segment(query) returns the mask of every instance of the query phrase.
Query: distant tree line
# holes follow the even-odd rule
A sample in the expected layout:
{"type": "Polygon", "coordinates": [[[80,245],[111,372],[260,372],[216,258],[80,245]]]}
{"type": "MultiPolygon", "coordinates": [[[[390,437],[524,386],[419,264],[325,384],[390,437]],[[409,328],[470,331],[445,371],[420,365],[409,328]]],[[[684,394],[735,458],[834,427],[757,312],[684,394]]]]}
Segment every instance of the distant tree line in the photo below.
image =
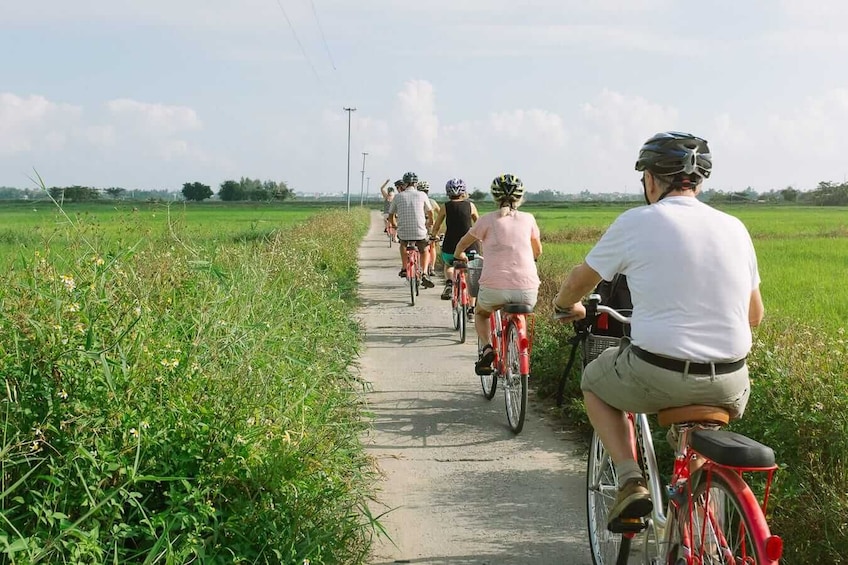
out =
{"type": "MultiPolygon", "coordinates": [[[[220,184],[218,198],[223,201],[282,201],[294,197],[294,193],[283,180],[279,182],[269,180],[263,181],[243,176],[239,181],[227,180],[220,184]]],[[[186,200],[201,201],[212,197],[213,193],[211,187],[198,182],[183,184],[182,194],[186,200]]]]}
{"type": "MultiPolygon", "coordinates": [[[[80,202],[100,200],[100,199],[158,201],[168,201],[176,199],[179,194],[188,201],[201,201],[212,198],[214,194],[211,187],[199,182],[183,183],[182,190],[178,193],[166,190],[140,190],[117,187],[99,188],[77,185],[62,187],[51,187],[47,189],[50,196],[58,202],[80,202]]],[[[295,197],[294,193],[284,181],[261,180],[242,177],[239,181],[229,180],[222,182],[217,193],[219,199],[225,201],[282,201],[295,197]]],[[[0,200],[36,200],[45,197],[42,189],[20,189],[12,187],[0,187],[0,200]]]]}
{"type": "MultiPolygon", "coordinates": [[[[714,204],[760,203],[809,205],[822,206],[848,206],[848,182],[837,183],[822,181],[815,189],[803,191],[790,186],[759,193],[750,187],[740,191],[728,191],[711,188],[702,192],[700,196],[701,200],[714,204]]],[[[202,201],[216,196],[211,187],[199,182],[186,182],[180,193],[166,190],[142,190],[113,187],[102,189],[77,185],[65,187],[52,187],[48,189],[51,196],[58,201],[80,202],[105,198],[150,201],[167,201],[175,199],[178,194],[188,201],[202,201]]],[[[295,193],[284,181],[280,182],[243,177],[239,180],[226,180],[219,185],[217,196],[221,201],[281,201],[295,198],[295,193]]],[[[536,192],[528,191],[525,196],[529,202],[642,202],[642,192],[592,193],[586,189],[578,193],[565,193],[547,188],[536,192]]],[[[12,187],[0,187],[0,200],[31,200],[44,198],[42,189],[20,189],[12,187]]],[[[470,194],[471,199],[480,202],[491,198],[488,191],[475,187],[470,194]]]]}

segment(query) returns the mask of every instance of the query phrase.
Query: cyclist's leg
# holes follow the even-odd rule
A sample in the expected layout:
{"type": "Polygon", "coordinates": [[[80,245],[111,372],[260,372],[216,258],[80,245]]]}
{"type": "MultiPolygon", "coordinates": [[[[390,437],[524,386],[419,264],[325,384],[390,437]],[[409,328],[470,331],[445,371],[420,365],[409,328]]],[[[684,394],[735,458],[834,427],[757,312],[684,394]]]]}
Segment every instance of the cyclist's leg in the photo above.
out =
{"type": "Polygon", "coordinates": [[[400,240],[399,248],[400,252],[401,262],[401,269],[399,275],[402,276],[406,276],[407,258],[407,252],[406,247],[408,242],[404,240],[400,240]]]}
{"type": "Polygon", "coordinates": [[[441,254],[444,266],[444,274],[446,281],[452,281],[454,277],[454,269],[452,265],[454,258],[454,254],[442,251],[441,254]]]}
{"type": "Polygon", "coordinates": [[[652,505],[640,467],[635,457],[635,441],[628,421],[623,410],[645,413],[656,412],[658,408],[646,404],[644,388],[636,381],[632,372],[633,367],[626,362],[629,358],[629,342],[623,339],[621,347],[610,348],[585,367],[581,384],[587,416],[614,464],[619,484],[619,493],[609,515],[611,522],[621,517],[632,518],[644,516],[652,510],[652,505]]]}
{"type": "Polygon", "coordinates": [[[490,334],[490,318],[493,312],[501,307],[504,303],[501,297],[502,291],[480,287],[478,294],[477,305],[475,309],[475,330],[482,343],[486,344],[481,350],[478,360],[475,364],[475,368],[478,372],[481,371],[491,370],[492,365],[495,355],[494,349],[492,347],[492,338],[490,334]]]}
{"type": "Polygon", "coordinates": [[[454,280],[453,282],[454,272],[454,268],[452,267],[454,256],[452,253],[448,253],[442,252],[441,254],[444,265],[445,283],[445,287],[442,293],[441,298],[444,300],[450,300],[452,295],[454,280]]]}
{"type": "Polygon", "coordinates": [[[428,268],[431,255],[429,241],[427,240],[420,240],[418,244],[421,259],[422,279],[422,286],[425,288],[432,288],[435,286],[430,279],[428,273],[428,268]]]}

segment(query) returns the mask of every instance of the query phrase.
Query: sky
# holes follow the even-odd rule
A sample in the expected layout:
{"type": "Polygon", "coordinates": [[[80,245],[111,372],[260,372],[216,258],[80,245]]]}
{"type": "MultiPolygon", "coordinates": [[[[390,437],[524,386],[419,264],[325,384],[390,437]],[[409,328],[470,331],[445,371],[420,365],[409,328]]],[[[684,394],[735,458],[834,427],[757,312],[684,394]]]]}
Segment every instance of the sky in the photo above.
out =
{"type": "Polygon", "coordinates": [[[36,172],[47,186],[84,186],[179,190],[185,182],[202,182],[217,190],[222,181],[244,177],[283,181],[298,192],[374,194],[382,182],[412,170],[439,191],[449,177],[462,177],[470,187],[487,188],[495,176],[507,172],[520,176],[529,190],[632,192],[641,190],[634,164],[641,144],[657,131],[685,130],[708,140],[715,168],[705,188],[732,190],[813,189],[822,181],[843,182],[848,174],[844,139],[848,121],[848,2],[840,0],[714,0],[699,3],[680,0],[355,0],[40,0],[3,3],[0,19],[0,185],[33,189],[36,172]]]}

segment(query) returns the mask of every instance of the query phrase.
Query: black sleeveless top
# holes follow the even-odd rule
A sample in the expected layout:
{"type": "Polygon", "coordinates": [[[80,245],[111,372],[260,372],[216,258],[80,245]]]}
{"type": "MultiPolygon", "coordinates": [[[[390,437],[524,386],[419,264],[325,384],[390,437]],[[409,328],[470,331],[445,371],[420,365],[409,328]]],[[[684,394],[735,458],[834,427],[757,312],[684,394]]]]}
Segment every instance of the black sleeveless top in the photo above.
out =
{"type": "MultiPolygon", "coordinates": [[[[444,240],[442,244],[442,252],[450,254],[454,254],[458,242],[468,231],[472,225],[471,210],[471,201],[467,200],[450,200],[444,203],[445,209],[445,215],[446,231],[444,240]]],[[[468,249],[477,249],[476,243],[468,249]]]]}

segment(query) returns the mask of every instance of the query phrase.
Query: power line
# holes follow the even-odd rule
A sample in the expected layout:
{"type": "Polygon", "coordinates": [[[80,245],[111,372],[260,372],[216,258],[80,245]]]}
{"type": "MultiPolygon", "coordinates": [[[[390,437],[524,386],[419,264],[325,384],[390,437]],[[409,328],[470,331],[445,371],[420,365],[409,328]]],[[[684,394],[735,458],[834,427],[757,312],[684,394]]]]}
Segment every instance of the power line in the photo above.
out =
{"type": "Polygon", "coordinates": [[[303,45],[297,35],[293,25],[280,0],[276,0],[276,1],[288,24],[295,40],[299,46],[302,53],[307,62],[315,75],[317,80],[323,85],[320,77],[315,67],[311,61],[303,45]]]}
{"type": "Polygon", "coordinates": [[[333,68],[333,70],[337,70],[332,56],[321,24],[319,18],[315,4],[313,0],[310,0],[310,2],[315,19],[319,29],[322,40],[326,49],[327,54],[333,68]]]}

